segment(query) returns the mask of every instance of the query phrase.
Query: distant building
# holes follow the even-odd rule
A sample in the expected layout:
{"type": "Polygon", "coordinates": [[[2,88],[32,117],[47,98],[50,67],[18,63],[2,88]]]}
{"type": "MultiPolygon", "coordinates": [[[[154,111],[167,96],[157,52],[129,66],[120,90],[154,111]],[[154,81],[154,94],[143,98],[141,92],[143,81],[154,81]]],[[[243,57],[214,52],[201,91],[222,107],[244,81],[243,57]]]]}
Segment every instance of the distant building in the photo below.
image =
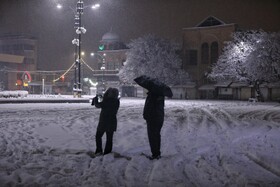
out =
{"type": "Polygon", "coordinates": [[[183,68],[188,71],[195,82],[199,85],[204,84],[208,82],[205,76],[205,72],[209,71],[210,65],[216,63],[218,58],[221,53],[224,46],[224,41],[231,41],[231,34],[236,31],[236,24],[226,24],[222,21],[212,16],[210,16],[204,20],[196,26],[191,28],[183,28],[183,68]]]}
{"type": "MultiPolygon", "coordinates": [[[[126,54],[125,54],[128,48],[126,46],[122,41],[121,43],[120,37],[116,34],[111,31],[106,33],[102,36],[102,40],[100,41],[98,54],[99,54],[104,57],[105,62],[105,70],[115,71],[119,71],[119,70],[123,65],[123,64],[126,59],[126,54]]],[[[101,68],[102,64],[99,64],[99,68],[101,68]]]]}
{"type": "Polygon", "coordinates": [[[6,35],[4,36],[0,36],[0,74],[2,89],[9,90],[23,89],[27,89],[29,83],[33,78],[30,72],[37,70],[37,57],[38,45],[37,39],[31,36],[21,35],[6,35]]]}
{"type": "MultiPolygon", "coordinates": [[[[37,70],[38,41],[35,37],[23,35],[6,35],[4,36],[0,36],[0,89],[7,90],[26,90],[30,93],[41,94],[41,93],[50,94],[57,94],[62,93],[71,95],[73,82],[72,77],[74,77],[72,68],[66,71],[68,72],[60,71],[41,71],[37,70]]],[[[86,67],[87,66],[86,62],[82,63],[83,67],[82,78],[83,94],[89,94],[92,83],[97,82],[99,87],[105,88],[111,86],[119,86],[119,79],[117,75],[126,58],[127,47],[120,39],[118,35],[111,31],[104,34],[100,42],[99,50],[97,53],[93,70],[90,66],[86,67]]]]}
{"type": "Polygon", "coordinates": [[[69,80],[64,80],[65,77],[59,78],[63,72],[59,71],[38,71],[37,68],[38,57],[37,59],[38,51],[38,42],[37,38],[28,35],[20,34],[10,34],[8,35],[0,36],[0,89],[7,90],[26,90],[30,93],[37,94],[45,93],[43,94],[67,93],[71,93],[73,91],[69,89],[69,80]],[[54,82],[57,78],[59,81],[54,82]]]}
{"type": "MultiPolygon", "coordinates": [[[[245,83],[227,81],[223,82],[212,82],[208,79],[206,74],[211,71],[211,66],[216,63],[224,47],[226,41],[232,40],[232,33],[238,30],[237,25],[233,23],[229,24],[224,23],[223,21],[213,16],[209,16],[194,27],[183,29],[183,45],[182,49],[183,59],[183,69],[189,73],[196,86],[186,92],[191,94],[185,93],[191,99],[226,99],[247,100],[252,97],[257,97],[254,87],[245,83]]],[[[280,100],[280,82],[278,83],[261,84],[260,87],[265,100],[280,100]]],[[[184,92],[180,94],[184,96],[184,92]]]]}
{"type": "Polygon", "coordinates": [[[101,40],[99,44],[99,50],[102,51],[107,51],[122,50],[127,49],[126,45],[122,42],[119,36],[115,33],[111,31],[109,31],[103,35],[101,40]]]}
{"type": "MultiPolygon", "coordinates": [[[[122,66],[126,59],[126,52],[128,48],[121,40],[118,34],[110,31],[103,35],[99,43],[99,49],[97,52],[96,58],[94,66],[94,71],[85,74],[84,77],[88,78],[91,82],[97,82],[96,88],[96,92],[100,92],[104,91],[107,87],[119,87],[119,78],[117,74],[122,66]]],[[[91,85],[84,83],[84,90],[89,90],[91,86],[95,87],[95,85],[91,85]]]]}
{"type": "Polygon", "coordinates": [[[190,75],[193,81],[196,83],[197,91],[195,98],[213,98],[217,95],[216,90],[214,86],[215,83],[211,83],[207,78],[205,73],[210,71],[210,68],[212,64],[216,63],[218,58],[221,53],[224,46],[224,41],[231,41],[231,34],[236,31],[237,25],[233,23],[231,24],[227,24],[217,18],[213,16],[209,16],[201,22],[194,27],[188,28],[183,28],[183,50],[182,48],[183,56],[183,69],[187,71],[190,75]]]}

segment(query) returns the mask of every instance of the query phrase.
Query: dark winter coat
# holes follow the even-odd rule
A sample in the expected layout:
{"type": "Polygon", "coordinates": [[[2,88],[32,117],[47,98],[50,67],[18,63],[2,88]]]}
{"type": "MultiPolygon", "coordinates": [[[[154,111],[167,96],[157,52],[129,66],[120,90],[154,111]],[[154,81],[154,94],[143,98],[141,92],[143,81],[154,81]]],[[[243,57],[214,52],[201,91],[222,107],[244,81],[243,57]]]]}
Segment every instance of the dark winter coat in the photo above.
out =
{"type": "Polygon", "coordinates": [[[161,96],[153,94],[150,92],[148,92],[148,95],[146,99],[144,108],[143,115],[144,119],[151,122],[163,123],[164,119],[164,96],[161,96]]]}
{"type": "Polygon", "coordinates": [[[104,98],[102,102],[98,102],[98,98],[96,97],[95,96],[93,104],[98,108],[101,108],[101,111],[99,119],[99,123],[97,129],[97,131],[108,131],[113,132],[111,131],[116,131],[117,127],[117,117],[116,117],[119,107],[120,103],[119,99],[111,98],[104,98]]]}

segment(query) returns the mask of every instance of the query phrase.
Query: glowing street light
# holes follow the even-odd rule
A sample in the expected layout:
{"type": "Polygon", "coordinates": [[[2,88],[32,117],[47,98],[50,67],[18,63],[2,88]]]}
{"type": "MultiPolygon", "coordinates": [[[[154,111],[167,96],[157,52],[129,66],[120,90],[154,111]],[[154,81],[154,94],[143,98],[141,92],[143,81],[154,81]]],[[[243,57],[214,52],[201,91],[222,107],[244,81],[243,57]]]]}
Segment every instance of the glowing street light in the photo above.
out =
{"type": "Polygon", "coordinates": [[[100,4],[96,4],[91,7],[92,9],[96,9],[100,7],[100,4]]]}
{"type": "Polygon", "coordinates": [[[105,89],[105,83],[104,79],[105,71],[106,67],[105,69],[105,65],[104,63],[100,69],[102,70],[102,84],[104,91],[105,89]]]}
{"type": "MultiPolygon", "coordinates": [[[[74,38],[72,41],[72,42],[75,46],[75,77],[73,89],[74,93],[74,98],[77,94],[79,98],[80,97],[81,97],[82,90],[81,85],[81,57],[84,53],[83,54],[81,50],[82,38],[82,34],[84,34],[86,33],[86,29],[82,26],[82,15],[84,11],[85,7],[86,8],[90,6],[84,6],[84,4],[83,0],[78,0],[77,4],[76,5],[76,11],[72,8],[70,6],[70,9],[74,12],[75,16],[74,20],[75,20],[74,28],[76,29],[76,33],[78,36],[78,38],[74,38]],[[76,71],[78,71],[78,80],[76,80],[76,73],[77,75],[76,71]]],[[[96,4],[91,6],[92,9],[96,9],[100,7],[100,4],[96,4]]],[[[57,4],[57,8],[61,10],[62,6],[61,4],[57,4]]]]}
{"type": "Polygon", "coordinates": [[[95,56],[99,57],[99,60],[101,60],[101,64],[100,69],[102,72],[102,82],[103,92],[105,89],[105,76],[106,64],[106,60],[105,56],[106,58],[106,53],[103,53],[102,55],[98,53],[91,52],[90,54],[93,58],[95,56]]]}
{"type": "Polygon", "coordinates": [[[57,4],[56,8],[57,7],[59,9],[63,8],[62,7],[62,5],[61,4],[57,4]]]}
{"type": "Polygon", "coordinates": [[[98,56],[102,58],[103,59],[106,55],[106,53],[103,53],[102,55],[98,53],[91,52],[90,55],[93,56],[97,55],[98,56]]]}

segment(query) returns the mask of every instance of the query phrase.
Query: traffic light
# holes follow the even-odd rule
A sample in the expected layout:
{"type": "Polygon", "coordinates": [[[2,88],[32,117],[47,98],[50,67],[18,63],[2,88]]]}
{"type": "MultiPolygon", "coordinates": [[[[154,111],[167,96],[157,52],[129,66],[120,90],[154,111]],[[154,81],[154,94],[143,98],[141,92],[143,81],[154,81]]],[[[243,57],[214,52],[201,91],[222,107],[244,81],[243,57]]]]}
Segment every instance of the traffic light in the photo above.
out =
{"type": "Polygon", "coordinates": [[[99,50],[102,51],[103,51],[105,47],[102,43],[100,46],[99,44],[99,50]]]}

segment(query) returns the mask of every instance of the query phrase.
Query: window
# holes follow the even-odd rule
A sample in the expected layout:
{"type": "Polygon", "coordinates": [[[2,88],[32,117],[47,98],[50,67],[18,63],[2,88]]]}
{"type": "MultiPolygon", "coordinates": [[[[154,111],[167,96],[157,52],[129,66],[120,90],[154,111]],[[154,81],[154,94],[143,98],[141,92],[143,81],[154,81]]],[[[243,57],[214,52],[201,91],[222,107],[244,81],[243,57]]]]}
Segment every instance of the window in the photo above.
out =
{"type": "Polygon", "coordinates": [[[197,65],[197,50],[189,50],[187,56],[188,54],[188,58],[187,58],[190,65],[197,65]]]}
{"type": "Polygon", "coordinates": [[[107,69],[110,70],[114,70],[115,68],[115,63],[110,61],[105,63],[107,63],[107,69]]]}
{"type": "Polygon", "coordinates": [[[203,43],[201,47],[201,63],[204,64],[208,64],[209,62],[209,48],[208,43],[203,43]]]}
{"type": "Polygon", "coordinates": [[[24,45],[18,44],[14,45],[12,47],[14,51],[18,51],[22,50],[23,46],[24,45]]]}
{"type": "Polygon", "coordinates": [[[34,50],[35,48],[35,46],[28,44],[24,44],[23,48],[24,46],[24,50],[34,50]]]}
{"type": "Polygon", "coordinates": [[[24,58],[24,63],[27,64],[34,64],[35,62],[36,61],[32,58],[26,58],[28,57],[24,58]]]}
{"type": "Polygon", "coordinates": [[[218,43],[216,42],[212,42],[211,47],[211,63],[216,63],[218,59],[218,43]]]}

